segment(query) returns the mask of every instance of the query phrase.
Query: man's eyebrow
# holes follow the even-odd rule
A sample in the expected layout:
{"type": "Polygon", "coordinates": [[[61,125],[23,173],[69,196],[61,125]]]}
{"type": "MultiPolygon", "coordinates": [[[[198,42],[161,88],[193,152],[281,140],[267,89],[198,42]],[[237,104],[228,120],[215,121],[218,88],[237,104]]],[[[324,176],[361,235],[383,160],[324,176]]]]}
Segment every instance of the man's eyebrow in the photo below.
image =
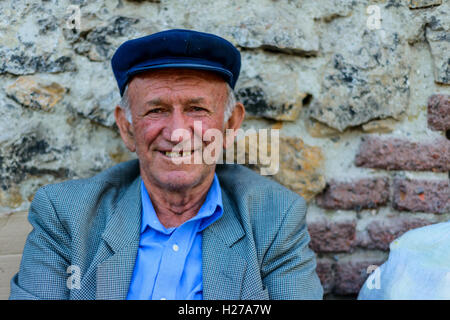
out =
{"type": "Polygon", "coordinates": [[[198,98],[193,98],[186,100],[186,103],[189,104],[194,104],[201,103],[205,102],[205,99],[202,97],[196,97],[198,98]]]}
{"type": "Polygon", "coordinates": [[[145,105],[150,106],[158,106],[156,105],[162,106],[167,105],[166,102],[165,104],[161,98],[155,98],[153,99],[152,99],[146,102],[145,105]]]}

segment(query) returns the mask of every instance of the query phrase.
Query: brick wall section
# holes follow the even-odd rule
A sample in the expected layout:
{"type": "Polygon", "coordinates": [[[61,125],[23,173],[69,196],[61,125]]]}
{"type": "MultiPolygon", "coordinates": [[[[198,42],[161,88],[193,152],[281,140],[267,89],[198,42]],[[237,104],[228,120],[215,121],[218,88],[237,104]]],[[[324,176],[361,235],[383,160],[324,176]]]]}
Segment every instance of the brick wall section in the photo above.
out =
{"type": "Polygon", "coordinates": [[[337,294],[344,295],[350,295],[357,294],[362,286],[369,275],[368,271],[368,267],[371,265],[379,266],[385,261],[368,259],[367,260],[355,261],[340,261],[336,263],[335,268],[334,285],[333,292],[337,294]]]}
{"type": "Polygon", "coordinates": [[[412,217],[399,217],[385,218],[370,222],[367,226],[365,232],[361,232],[357,234],[357,238],[356,245],[361,248],[388,251],[390,243],[402,235],[409,230],[421,227],[430,224],[431,222],[423,219],[412,217]]]}
{"type": "Polygon", "coordinates": [[[333,291],[335,283],[335,277],[334,273],[335,273],[333,268],[335,264],[334,262],[327,259],[317,259],[316,271],[318,276],[320,280],[325,294],[331,293],[333,291]]]}
{"type": "Polygon", "coordinates": [[[311,238],[310,247],[316,252],[347,252],[351,250],[356,238],[356,221],[329,222],[329,221],[324,220],[319,222],[315,222],[308,224],[308,228],[311,238]]]}
{"type": "Polygon", "coordinates": [[[338,182],[333,180],[328,183],[324,191],[319,195],[316,198],[317,205],[326,209],[333,209],[354,210],[359,211],[362,209],[372,209],[386,204],[389,198],[389,186],[388,179],[384,178],[377,178],[375,179],[363,179],[351,182],[338,182]]]}
{"type": "MultiPolygon", "coordinates": [[[[398,177],[392,178],[385,172],[385,177],[345,181],[329,180],[325,189],[314,199],[318,207],[328,210],[326,219],[309,222],[308,227],[311,238],[310,246],[317,254],[317,273],[323,286],[325,294],[330,294],[334,297],[344,296],[355,298],[368,275],[367,268],[372,264],[378,266],[386,262],[379,257],[388,257],[390,243],[410,230],[428,225],[439,221],[443,214],[450,214],[450,188],[448,179],[427,180],[398,177]],[[365,209],[376,209],[382,207],[392,207],[392,213],[381,215],[375,212],[375,216],[359,215],[359,211],[365,209]],[[343,220],[333,217],[333,210],[349,210],[357,212],[356,218],[343,220]],[[417,213],[426,213],[426,216],[417,216],[417,213]]],[[[374,169],[391,170],[446,172],[450,171],[450,142],[449,138],[450,120],[450,95],[434,94],[428,100],[427,124],[430,129],[444,132],[443,136],[433,140],[414,142],[403,139],[370,135],[363,138],[355,158],[355,166],[374,169]]]]}
{"type": "Polygon", "coordinates": [[[448,181],[434,181],[420,180],[396,179],[394,182],[394,186],[393,207],[397,210],[402,211],[419,212],[442,213],[450,213],[450,189],[448,181]]]}
{"type": "Polygon", "coordinates": [[[390,170],[401,170],[424,171],[445,172],[450,171],[450,141],[444,138],[426,143],[418,143],[400,139],[395,139],[372,137],[363,138],[358,152],[355,159],[355,165],[361,167],[390,170]]]}
{"type": "Polygon", "coordinates": [[[446,131],[450,129],[450,95],[436,94],[430,97],[428,101],[428,127],[433,130],[442,131],[446,131]]]}
{"type": "Polygon", "coordinates": [[[372,265],[379,266],[385,261],[374,258],[360,259],[353,261],[336,261],[324,258],[317,260],[317,264],[316,271],[321,281],[325,294],[332,293],[340,295],[349,295],[356,296],[359,292],[360,289],[369,275],[368,271],[368,267],[372,265]]]}

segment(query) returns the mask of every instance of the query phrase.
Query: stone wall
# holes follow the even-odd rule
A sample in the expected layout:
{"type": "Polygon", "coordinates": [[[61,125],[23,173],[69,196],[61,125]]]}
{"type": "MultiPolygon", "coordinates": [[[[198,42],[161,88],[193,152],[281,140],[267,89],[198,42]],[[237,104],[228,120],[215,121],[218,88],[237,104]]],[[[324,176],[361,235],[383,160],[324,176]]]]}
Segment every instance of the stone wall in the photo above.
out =
{"type": "Polygon", "coordinates": [[[311,246],[318,256],[318,272],[328,298],[355,297],[367,274],[367,266],[381,264],[388,256],[389,242],[410,229],[450,219],[450,196],[448,172],[450,168],[450,110],[449,93],[450,73],[449,2],[445,0],[382,0],[374,1],[318,0],[224,0],[96,1],[80,0],[14,1],[0,1],[0,290],[6,291],[8,281],[17,267],[24,238],[29,229],[23,217],[37,189],[44,184],[91,176],[115,164],[135,157],[125,149],[117,131],[112,112],[120,97],[110,66],[110,59],[116,48],[125,40],[171,28],[185,28],[214,33],[227,38],[241,50],[243,68],[235,91],[248,110],[244,128],[280,128],[281,170],[273,178],[305,197],[309,204],[307,220],[312,239],[311,246]]]}

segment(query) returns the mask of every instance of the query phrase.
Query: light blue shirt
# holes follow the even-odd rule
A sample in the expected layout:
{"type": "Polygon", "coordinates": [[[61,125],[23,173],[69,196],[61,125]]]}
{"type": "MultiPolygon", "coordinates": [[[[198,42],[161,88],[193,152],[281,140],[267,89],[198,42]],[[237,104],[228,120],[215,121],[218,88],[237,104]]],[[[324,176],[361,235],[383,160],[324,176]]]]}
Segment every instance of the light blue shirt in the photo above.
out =
{"type": "Polygon", "coordinates": [[[158,219],[145,185],[141,181],[142,215],[142,221],[139,248],[127,297],[128,300],[158,300],[162,299],[173,300],[201,300],[203,296],[202,275],[202,231],[211,224],[222,216],[223,208],[221,190],[216,174],[205,200],[197,215],[176,228],[165,228],[158,219]]]}
{"type": "Polygon", "coordinates": [[[450,299],[450,221],[411,230],[390,244],[389,260],[371,274],[361,289],[358,299],[363,300],[438,300],[442,299],[446,300],[450,299]]]}

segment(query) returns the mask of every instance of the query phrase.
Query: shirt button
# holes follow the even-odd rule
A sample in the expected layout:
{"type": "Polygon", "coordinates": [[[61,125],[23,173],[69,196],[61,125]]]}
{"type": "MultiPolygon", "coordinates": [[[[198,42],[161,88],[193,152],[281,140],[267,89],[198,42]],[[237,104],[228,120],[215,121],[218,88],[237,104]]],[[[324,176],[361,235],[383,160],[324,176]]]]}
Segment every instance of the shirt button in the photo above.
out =
{"type": "Polygon", "coordinates": [[[172,248],[176,253],[179,249],[179,246],[175,244],[172,246],[172,248]]]}

